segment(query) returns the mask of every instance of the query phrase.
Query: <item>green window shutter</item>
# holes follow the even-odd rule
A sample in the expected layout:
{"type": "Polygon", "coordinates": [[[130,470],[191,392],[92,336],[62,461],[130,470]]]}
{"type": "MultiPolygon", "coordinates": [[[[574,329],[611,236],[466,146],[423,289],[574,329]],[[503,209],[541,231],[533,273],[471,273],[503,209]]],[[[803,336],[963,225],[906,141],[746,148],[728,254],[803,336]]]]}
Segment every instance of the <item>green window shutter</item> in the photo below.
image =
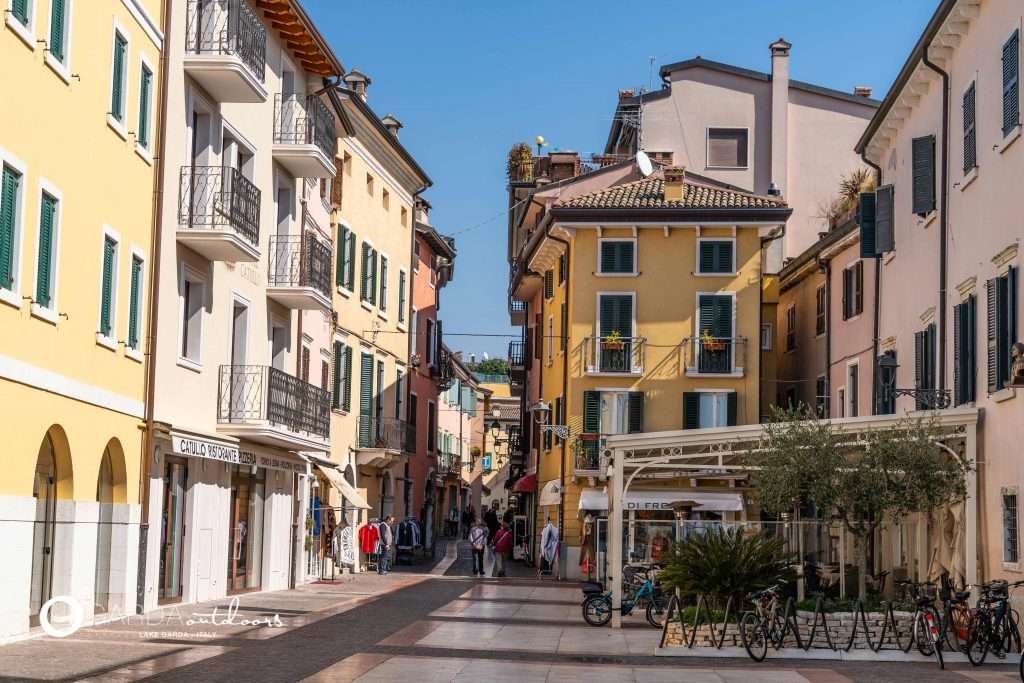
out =
{"type": "Polygon", "coordinates": [[[355,270],[355,260],[356,256],[355,252],[356,238],[354,232],[348,231],[347,234],[348,243],[347,248],[347,259],[346,264],[347,268],[345,278],[345,287],[351,291],[354,290],[355,270]]]}
{"type": "Polygon", "coordinates": [[[977,350],[976,336],[977,322],[977,295],[972,295],[968,298],[964,327],[964,333],[966,340],[967,357],[964,362],[966,390],[965,397],[966,402],[976,401],[977,350]]]}
{"type": "Polygon", "coordinates": [[[583,392],[583,429],[584,433],[595,434],[600,432],[600,392],[587,390],[583,392]]]}
{"type": "Polygon", "coordinates": [[[600,272],[605,273],[632,273],[634,265],[634,242],[630,241],[601,241],[600,272]]]}
{"type": "Polygon", "coordinates": [[[922,216],[927,214],[935,209],[935,135],[929,135],[912,139],[912,204],[914,213],[922,216]]]}
{"type": "Polygon", "coordinates": [[[104,239],[104,247],[102,269],[100,322],[100,333],[107,337],[111,336],[111,326],[113,298],[113,281],[115,261],[116,243],[108,237],[104,239]]]}
{"type": "Polygon", "coordinates": [[[115,119],[123,122],[124,116],[124,82],[127,42],[120,34],[115,33],[114,52],[113,56],[111,112],[115,119]]]}
{"type": "Polygon", "coordinates": [[[699,427],[700,421],[700,392],[685,392],[683,395],[683,429],[695,429],[699,427]]]}
{"type": "MultiPolygon", "coordinates": [[[[63,62],[65,55],[65,44],[66,0],[51,0],[51,16],[49,44],[49,52],[61,62],[63,62]]],[[[25,5],[27,0],[22,0],[25,5]]]]}
{"type": "Polygon", "coordinates": [[[141,70],[140,84],[139,107],[138,140],[140,146],[145,149],[149,149],[150,143],[150,113],[152,81],[153,75],[144,65],[141,70]]]}
{"type": "Polygon", "coordinates": [[[727,394],[727,426],[733,426],[737,425],[737,414],[738,392],[731,392],[727,394]]]}
{"type": "Polygon", "coordinates": [[[383,415],[384,405],[384,361],[378,360],[376,366],[376,377],[374,399],[376,423],[376,429],[379,434],[382,428],[381,419],[383,415]]]}
{"type": "Polygon", "coordinates": [[[699,332],[702,337],[706,333],[715,338],[732,339],[732,297],[724,295],[702,295],[699,301],[699,313],[700,317],[699,332]]]}
{"type": "Polygon", "coordinates": [[[1002,129],[1004,135],[1008,134],[1016,126],[1020,124],[1019,81],[1019,31],[1015,31],[1008,41],[1003,45],[1002,56],[1002,129]]]}
{"type": "Polygon", "coordinates": [[[360,371],[360,401],[359,405],[358,438],[360,447],[367,447],[371,445],[373,405],[373,380],[374,360],[371,354],[362,353],[360,371]]]}
{"type": "Polygon", "coordinates": [[[963,364],[965,356],[963,326],[965,317],[964,312],[966,304],[958,304],[953,306],[953,326],[954,334],[953,347],[954,355],[953,360],[954,380],[954,388],[953,393],[954,405],[960,405],[965,403],[964,372],[963,364]]]}
{"type": "Polygon", "coordinates": [[[379,298],[379,307],[382,313],[387,311],[387,298],[388,288],[387,284],[388,278],[388,267],[389,265],[387,259],[380,257],[380,275],[379,298]]]}
{"type": "Polygon", "coordinates": [[[877,254],[893,251],[895,247],[894,242],[894,186],[888,185],[877,188],[875,195],[875,246],[877,254]]]}
{"type": "Polygon", "coordinates": [[[347,412],[351,410],[352,386],[353,351],[352,347],[346,346],[344,352],[344,372],[343,383],[342,410],[347,412]]]}
{"type": "Polygon", "coordinates": [[[963,128],[963,169],[965,174],[977,166],[976,108],[976,87],[973,82],[963,96],[962,108],[963,128]]]}
{"type": "Polygon", "coordinates": [[[406,272],[400,270],[399,275],[399,289],[398,312],[398,321],[404,323],[406,319],[406,272]]]}
{"type": "Polygon", "coordinates": [[[368,284],[368,299],[371,304],[376,305],[377,300],[378,266],[378,253],[375,249],[371,249],[369,255],[369,260],[370,272],[368,284]]]}
{"type": "Polygon", "coordinates": [[[365,301],[369,301],[370,261],[371,248],[366,242],[362,242],[362,258],[360,298],[365,301]]]}
{"type": "Polygon", "coordinates": [[[35,303],[45,308],[50,307],[53,260],[53,236],[57,205],[57,201],[44,193],[41,204],[37,269],[37,277],[35,297],[35,303]]]}
{"type": "Polygon", "coordinates": [[[700,243],[699,256],[699,273],[730,273],[734,271],[733,258],[733,242],[728,240],[704,240],[700,243]]]}
{"type": "Polygon", "coordinates": [[[629,392],[628,397],[628,433],[638,433],[643,432],[644,396],[644,392],[629,392]]]}
{"type": "Polygon", "coordinates": [[[553,273],[550,269],[544,272],[544,295],[545,299],[549,299],[553,298],[553,273]]]}
{"type": "MultiPolygon", "coordinates": [[[[926,332],[923,331],[915,333],[914,337],[915,355],[914,353],[915,369],[915,389],[920,390],[925,389],[926,343],[926,332]]],[[[923,398],[919,397],[916,402],[916,408],[919,410],[923,409],[924,403],[923,398]]]]}
{"type": "Polygon", "coordinates": [[[878,256],[876,244],[876,225],[875,221],[876,205],[876,194],[872,192],[860,193],[857,216],[860,232],[860,258],[873,258],[878,256]]]}
{"type": "Polygon", "coordinates": [[[332,409],[338,409],[341,407],[341,380],[343,372],[344,352],[343,346],[341,342],[335,341],[333,345],[333,370],[331,394],[332,398],[332,409]]]}
{"type": "Polygon", "coordinates": [[[347,243],[349,231],[347,227],[339,226],[338,236],[336,242],[336,268],[335,277],[336,285],[344,287],[346,283],[346,278],[347,266],[346,262],[347,248],[347,243]]]}
{"type": "Polygon", "coordinates": [[[27,25],[28,21],[28,0],[12,0],[11,5],[11,12],[16,19],[23,25],[27,25]]]}
{"type": "Polygon", "coordinates": [[[143,265],[140,259],[133,256],[131,264],[128,335],[127,343],[129,348],[138,350],[139,345],[139,318],[141,302],[142,272],[143,265]]]}
{"type": "Polygon", "coordinates": [[[14,270],[13,257],[18,194],[21,178],[13,169],[3,165],[2,180],[0,187],[0,288],[11,289],[13,284],[14,270]]]}
{"type": "Polygon", "coordinates": [[[842,271],[842,302],[843,320],[851,318],[852,283],[853,279],[851,270],[847,268],[842,271]]]}

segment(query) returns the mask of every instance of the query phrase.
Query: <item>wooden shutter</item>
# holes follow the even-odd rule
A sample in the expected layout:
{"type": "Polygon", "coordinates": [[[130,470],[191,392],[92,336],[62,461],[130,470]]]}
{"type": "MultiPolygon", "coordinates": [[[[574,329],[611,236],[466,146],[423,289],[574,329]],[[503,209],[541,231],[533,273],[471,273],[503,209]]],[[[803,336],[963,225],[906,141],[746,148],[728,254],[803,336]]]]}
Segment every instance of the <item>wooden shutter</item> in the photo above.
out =
{"type": "Polygon", "coordinates": [[[634,269],[634,243],[628,239],[619,241],[607,240],[601,242],[600,273],[632,273],[634,269]]]}
{"type": "Polygon", "coordinates": [[[683,429],[695,429],[699,427],[700,421],[700,392],[685,392],[683,395],[683,429]]]}
{"type": "Polygon", "coordinates": [[[370,249],[369,258],[370,272],[368,286],[368,292],[369,302],[376,306],[377,302],[378,264],[378,252],[374,249],[370,249]]]}
{"type": "Polygon", "coordinates": [[[380,274],[379,297],[379,307],[382,313],[387,311],[387,292],[388,268],[389,264],[387,259],[383,257],[380,257],[380,274]]]}
{"type": "Polygon", "coordinates": [[[45,308],[50,307],[51,295],[54,220],[56,213],[56,200],[48,195],[43,194],[41,205],[37,269],[37,277],[35,297],[35,303],[45,308]]]}
{"type": "Polygon", "coordinates": [[[310,351],[308,347],[303,346],[300,355],[300,379],[308,383],[310,378],[310,351]]]}
{"type": "Polygon", "coordinates": [[[366,447],[371,443],[373,404],[373,386],[374,360],[372,354],[362,353],[360,371],[360,396],[358,430],[359,446],[366,447]]]}
{"type": "Polygon", "coordinates": [[[111,334],[112,303],[113,293],[113,276],[116,245],[109,237],[104,239],[104,247],[102,269],[100,325],[100,333],[108,338],[111,334]]]}
{"type": "Polygon", "coordinates": [[[849,268],[842,270],[842,300],[843,320],[850,319],[852,307],[851,303],[853,287],[853,279],[851,270],[849,268]]]}
{"type": "Polygon", "coordinates": [[[583,429],[584,433],[595,434],[600,432],[600,392],[587,390],[583,392],[583,429]]]}
{"type": "Polygon", "coordinates": [[[733,260],[733,242],[726,240],[704,240],[700,242],[699,265],[699,273],[730,273],[734,271],[733,260]]]}
{"type": "Polygon", "coordinates": [[[894,185],[885,185],[877,189],[875,195],[875,244],[876,252],[880,255],[886,252],[893,251],[895,247],[894,238],[894,185]]]}
{"type": "Polygon", "coordinates": [[[565,254],[559,255],[558,264],[558,278],[559,284],[564,284],[566,277],[566,258],[565,254]]]}
{"type": "Polygon", "coordinates": [[[338,410],[341,406],[341,394],[344,354],[344,348],[341,342],[335,341],[333,345],[333,364],[334,370],[331,384],[332,408],[338,410]]]}
{"type": "Polygon", "coordinates": [[[725,295],[701,295],[699,302],[699,334],[703,335],[706,333],[715,338],[726,339],[732,339],[732,297],[725,295]]]}
{"type": "Polygon", "coordinates": [[[872,192],[860,193],[857,218],[860,230],[860,258],[872,258],[878,256],[876,241],[876,224],[875,220],[876,208],[876,194],[872,192]]]}
{"type": "Polygon", "coordinates": [[[856,263],[853,270],[854,275],[853,290],[853,298],[852,315],[858,315],[863,312],[864,285],[863,268],[863,261],[856,263]]]}
{"type": "MultiPolygon", "coordinates": [[[[149,149],[151,88],[152,84],[152,74],[144,65],[141,70],[140,83],[139,106],[138,139],[140,146],[146,149],[149,149]]],[[[56,2],[63,0],[52,0],[56,2]]]]}
{"type": "Polygon", "coordinates": [[[7,166],[3,166],[2,177],[2,186],[0,186],[0,287],[11,290],[13,282],[14,231],[16,220],[16,206],[20,181],[20,176],[7,166]]]}
{"type": "Polygon", "coordinates": [[[127,347],[133,349],[138,349],[139,345],[139,318],[141,302],[141,289],[142,263],[137,257],[133,257],[131,262],[129,312],[128,332],[127,347]]]}
{"type": "Polygon", "coordinates": [[[404,323],[406,319],[406,275],[405,271],[399,270],[399,287],[398,312],[398,321],[404,323]]]}
{"type": "Polygon", "coordinates": [[[347,266],[347,271],[345,285],[350,291],[354,289],[355,267],[355,252],[356,236],[352,231],[348,231],[348,243],[347,266]]]}
{"type": "Polygon", "coordinates": [[[51,16],[49,46],[48,45],[49,52],[61,62],[64,62],[65,51],[64,40],[65,32],[66,10],[66,0],[51,0],[51,16]]]}
{"type": "Polygon", "coordinates": [[[351,397],[352,379],[353,357],[353,351],[352,347],[346,346],[345,348],[342,409],[347,412],[351,410],[351,397]]]}
{"type": "Polygon", "coordinates": [[[535,359],[540,360],[542,357],[543,345],[543,331],[542,314],[538,313],[535,316],[534,334],[533,343],[533,355],[535,359]]]}
{"type": "Polygon", "coordinates": [[[628,295],[602,295],[600,301],[600,336],[604,337],[614,331],[618,332],[621,337],[629,339],[632,335],[632,297],[628,295]]]}
{"type": "Polygon", "coordinates": [[[119,121],[123,121],[124,109],[124,77],[125,61],[127,46],[125,39],[119,34],[115,33],[115,42],[113,59],[113,63],[111,109],[111,114],[119,121]]]}
{"type": "Polygon", "coordinates": [[[912,139],[912,201],[913,213],[924,216],[935,209],[935,135],[929,135],[912,139]]]}
{"type": "MultiPolygon", "coordinates": [[[[564,414],[564,406],[562,397],[557,397],[555,400],[555,425],[565,425],[564,414]]],[[[560,444],[564,442],[564,440],[556,436],[556,442],[560,444]]]]}
{"type": "Polygon", "coordinates": [[[727,426],[735,426],[737,423],[737,405],[738,395],[736,391],[727,393],[727,426]]]}
{"type": "MultiPolygon", "coordinates": [[[[926,353],[925,349],[926,345],[926,334],[923,330],[915,333],[914,337],[915,357],[915,388],[920,391],[925,388],[925,375],[926,353]]],[[[916,408],[919,410],[923,409],[923,399],[919,397],[916,402],[916,408]]]]}
{"type": "Polygon", "coordinates": [[[347,227],[339,225],[338,234],[336,242],[336,269],[335,275],[336,285],[344,287],[346,284],[346,264],[347,242],[349,231],[347,227]]]}
{"type": "Polygon", "coordinates": [[[644,392],[629,392],[628,397],[628,433],[638,433],[643,432],[644,392]]]}
{"type": "Polygon", "coordinates": [[[954,333],[953,348],[954,352],[953,363],[954,376],[953,380],[954,386],[954,405],[960,405],[965,403],[964,374],[963,364],[965,356],[963,326],[965,316],[964,312],[965,304],[958,304],[953,307],[954,319],[953,323],[954,333]]]}
{"type": "Polygon", "coordinates": [[[998,278],[986,281],[987,309],[987,332],[986,336],[987,342],[987,376],[988,392],[993,393],[1000,388],[997,356],[998,352],[998,314],[1000,299],[998,292],[998,278]]]}
{"type": "Polygon", "coordinates": [[[362,242],[362,258],[361,283],[360,296],[362,300],[369,301],[370,265],[369,267],[371,249],[368,243],[362,242]]]}
{"type": "Polygon", "coordinates": [[[1002,129],[1004,136],[1020,123],[1019,108],[1019,31],[1015,31],[1008,41],[1004,44],[1002,54],[1002,129]]]}
{"type": "Polygon", "coordinates": [[[11,11],[15,18],[23,25],[27,25],[28,21],[28,4],[29,0],[11,0],[11,11]]]}
{"type": "Polygon", "coordinates": [[[965,174],[977,166],[976,113],[976,86],[973,82],[963,96],[962,108],[963,128],[963,169],[965,174]]]}
{"type": "Polygon", "coordinates": [[[545,299],[549,299],[553,298],[553,273],[550,269],[544,272],[544,295],[545,299]]]}
{"type": "Polygon", "coordinates": [[[1002,358],[1002,364],[1005,383],[1011,379],[1011,369],[1012,363],[1010,353],[1013,345],[1017,340],[1018,280],[1018,267],[1010,266],[1007,273],[1003,278],[1005,285],[1004,308],[1005,312],[1004,343],[1004,352],[1002,358]]]}
{"type": "Polygon", "coordinates": [[[442,348],[444,343],[443,338],[443,320],[435,320],[435,335],[434,362],[439,365],[440,365],[442,358],[442,348]]]}
{"type": "Polygon", "coordinates": [[[560,350],[564,351],[567,346],[568,325],[567,308],[567,303],[563,302],[560,307],[560,350]]]}
{"type": "Polygon", "coordinates": [[[965,318],[963,326],[963,334],[965,338],[966,357],[964,360],[965,402],[976,401],[977,350],[976,335],[977,325],[977,299],[976,295],[971,295],[966,303],[965,318]]]}

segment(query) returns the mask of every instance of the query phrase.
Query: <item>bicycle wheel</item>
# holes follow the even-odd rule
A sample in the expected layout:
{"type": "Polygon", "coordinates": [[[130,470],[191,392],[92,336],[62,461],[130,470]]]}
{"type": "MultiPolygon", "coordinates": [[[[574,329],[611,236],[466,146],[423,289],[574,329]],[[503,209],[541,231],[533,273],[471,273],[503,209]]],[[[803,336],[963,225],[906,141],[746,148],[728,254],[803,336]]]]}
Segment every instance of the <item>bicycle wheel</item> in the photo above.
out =
{"type": "Polygon", "coordinates": [[[658,628],[662,628],[664,623],[665,613],[667,609],[668,601],[667,597],[657,593],[647,600],[646,613],[646,618],[648,623],[653,627],[658,628]]]}
{"type": "Polygon", "coordinates": [[[612,605],[610,600],[607,596],[601,595],[597,595],[586,598],[582,606],[583,619],[590,625],[597,627],[605,626],[610,622],[612,614],[612,605]]]}
{"type": "Polygon", "coordinates": [[[1021,637],[1019,627],[1019,616],[1016,610],[1009,609],[1003,619],[1003,638],[1002,642],[1003,650],[1006,654],[1017,653],[1021,653],[1021,637]]]}
{"type": "Polygon", "coordinates": [[[921,610],[918,614],[914,622],[913,633],[913,639],[920,653],[926,657],[931,657],[935,650],[925,612],[921,610]]]}
{"type": "Polygon", "coordinates": [[[973,666],[980,666],[984,661],[988,652],[991,638],[991,627],[988,615],[982,612],[977,612],[972,621],[968,634],[968,638],[966,646],[966,653],[973,666]]]}
{"type": "Polygon", "coordinates": [[[969,609],[964,605],[953,605],[946,613],[943,628],[947,646],[952,652],[963,652],[966,646],[971,619],[969,609]]]}
{"type": "Polygon", "coordinates": [[[768,640],[763,623],[754,612],[746,612],[741,620],[740,628],[741,639],[746,650],[753,661],[762,662],[766,657],[768,646],[768,640]]]}

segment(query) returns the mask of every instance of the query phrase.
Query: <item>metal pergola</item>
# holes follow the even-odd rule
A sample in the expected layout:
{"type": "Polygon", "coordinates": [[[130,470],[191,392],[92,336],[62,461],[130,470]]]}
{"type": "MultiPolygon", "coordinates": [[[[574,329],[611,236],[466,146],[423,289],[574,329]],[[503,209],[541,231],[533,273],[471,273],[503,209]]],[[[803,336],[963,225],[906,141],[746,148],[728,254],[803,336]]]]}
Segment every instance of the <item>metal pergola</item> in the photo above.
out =
{"type": "MultiPolygon", "coordinates": [[[[743,456],[759,447],[765,437],[765,424],[630,434],[609,436],[603,453],[609,468],[609,582],[613,600],[612,627],[621,627],[624,497],[638,476],[684,476],[688,472],[706,472],[711,470],[720,475],[741,474],[758,468],[743,463],[743,456]]],[[[978,408],[955,408],[931,412],[912,412],[901,415],[881,415],[823,420],[831,425],[835,433],[849,436],[849,440],[840,444],[853,447],[864,440],[860,436],[867,432],[897,427],[906,418],[928,418],[949,436],[940,444],[954,455],[965,459],[971,466],[968,476],[965,506],[965,576],[968,583],[977,583],[977,475],[976,471],[978,408]],[[949,443],[961,445],[961,452],[954,451],[949,443]]]]}

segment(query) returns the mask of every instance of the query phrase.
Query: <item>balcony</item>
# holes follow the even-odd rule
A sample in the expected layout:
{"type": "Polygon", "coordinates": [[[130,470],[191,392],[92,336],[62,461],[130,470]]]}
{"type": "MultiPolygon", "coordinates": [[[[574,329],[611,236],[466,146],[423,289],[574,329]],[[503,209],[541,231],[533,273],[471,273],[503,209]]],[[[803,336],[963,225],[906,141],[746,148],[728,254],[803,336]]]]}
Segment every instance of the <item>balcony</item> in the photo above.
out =
{"type": "Polygon", "coordinates": [[[253,365],[225,365],[220,367],[218,398],[218,432],[294,451],[329,451],[330,397],[328,392],[273,367],[253,365]]]}
{"type": "Polygon", "coordinates": [[[434,379],[439,392],[447,391],[452,385],[455,379],[455,375],[454,364],[451,353],[446,347],[440,346],[437,351],[437,362],[430,367],[430,375],[434,379]]]}
{"type": "Polygon", "coordinates": [[[301,235],[273,235],[270,239],[270,251],[267,296],[292,310],[331,310],[331,267],[332,257],[331,248],[309,231],[301,235]]]}
{"type": "Polygon", "coordinates": [[[686,363],[686,372],[688,376],[735,377],[743,377],[747,339],[740,337],[702,337],[686,339],[687,356],[686,363]]]}
{"type": "Polygon", "coordinates": [[[186,166],[181,169],[180,178],[177,240],[212,261],[250,262],[259,261],[260,190],[236,169],[217,166],[186,166]]]}
{"type": "Polygon", "coordinates": [[[600,451],[600,434],[582,434],[574,443],[573,447],[574,463],[573,476],[574,480],[585,478],[589,480],[591,486],[596,485],[596,481],[604,481],[607,477],[607,464],[600,451]]]}
{"type": "Polygon", "coordinates": [[[295,178],[332,178],[336,171],[334,162],[337,146],[334,115],[317,95],[301,99],[295,95],[283,96],[279,94],[275,98],[274,134],[272,152],[273,160],[283,165],[295,178]]]}
{"type": "Polygon", "coordinates": [[[398,418],[378,418],[373,416],[361,415],[357,419],[356,454],[357,464],[361,466],[380,467],[389,466],[395,458],[403,452],[415,454],[416,434],[416,426],[398,418]]]}
{"type": "Polygon", "coordinates": [[[456,478],[461,476],[462,464],[461,456],[455,453],[438,452],[437,459],[438,466],[437,471],[442,477],[449,478],[456,478]]]}
{"type": "Polygon", "coordinates": [[[184,70],[220,103],[264,103],[268,96],[265,86],[267,28],[244,0],[188,0],[187,8],[184,70]]]}
{"type": "Polygon", "coordinates": [[[530,367],[530,348],[529,339],[522,341],[515,341],[509,342],[508,351],[508,369],[510,381],[515,384],[525,384],[526,373],[530,367]]]}
{"type": "Polygon", "coordinates": [[[526,303],[523,301],[515,300],[510,298],[508,308],[510,316],[510,324],[513,326],[522,326],[526,324],[526,303]]]}
{"type": "Polygon", "coordinates": [[[588,337],[584,339],[583,349],[587,374],[596,375],[639,375],[643,373],[646,338],[642,337],[606,337],[588,337]]]}

